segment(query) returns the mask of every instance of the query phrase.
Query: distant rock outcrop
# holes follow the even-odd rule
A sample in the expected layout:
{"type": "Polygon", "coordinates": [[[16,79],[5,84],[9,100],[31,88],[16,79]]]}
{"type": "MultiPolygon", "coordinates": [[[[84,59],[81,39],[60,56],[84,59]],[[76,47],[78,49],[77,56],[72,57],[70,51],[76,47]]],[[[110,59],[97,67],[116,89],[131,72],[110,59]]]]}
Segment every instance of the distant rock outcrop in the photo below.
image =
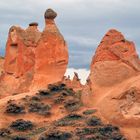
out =
{"type": "Polygon", "coordinates": [[[4,72],[0,79],[0,92],[5,94],[25,92],[31,89],[39,89],[47,86],[48,84],[56,82],[61,80],[64,74],[67,67],[68,61],[68,52],[67,48],[66,43],[63,37],[60,33],[58,29],[55,24],[54,19],[57,15],[52,9],[48,9],[45,13],[44,18],[45,16],[45,23],[46,23],[44,31],[42,33],[38,30],[37,25],[38,27],[38,23],[34,22],[29,24],[29,27],[25,30],[19,27],[15,26],[13,26],[10,28],[7,42],[6,47],[6,52],[4,66],[4,72]]]}
{"type": "Polygon", "coordinates": [[[74,72],[74,76],[72,80],[71,81],[70,76],[66,77],[66,76],[63,77],[62,82],[66,84],[69,88],[71,88],[76,91],[81,91],[83,89],[84,85],[82,85],[78,75],[78,73],[74,72]]]}

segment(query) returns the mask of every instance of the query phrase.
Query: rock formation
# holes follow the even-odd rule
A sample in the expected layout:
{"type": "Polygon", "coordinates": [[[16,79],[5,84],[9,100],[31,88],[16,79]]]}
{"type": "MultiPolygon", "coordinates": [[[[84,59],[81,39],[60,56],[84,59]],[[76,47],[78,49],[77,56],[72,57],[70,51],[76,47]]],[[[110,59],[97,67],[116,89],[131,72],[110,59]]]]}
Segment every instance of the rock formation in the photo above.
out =
{"type": "Polygon", "coordinates": [[[19,27],[15,26],[13,26],[10,28],[7,42],[6,47],[6,52],[4,66],[4,72],[0,79],[0,87],[1,85],[0,91],[4,94],[5,92],[9,94],[14,93],[26,92],[30,89],[36,89],[45,87],[50,83],[56,82],[61,80],[65,72],[67,66],[68,60],[68,51],[66,45],[66,43],[63,37],[60,33],[58,29],[55,24],[54,19],[57,15],[53,10],[49,9],[45,12],[45,28],[43,32],[42,33],[38,30],[37,25],[38,27],[38,23],[34,22],[29,24],[29,27],[25,30],[19,27]]]}
{"type": "Polygon", "coordinates": [[[41,139],[66,138],[81,139],[111,139],[124,140],[124,139],[119,130],[130,140],[140,140],[140,62],[133,42],[127,41],[121,33],[113,29],[109,30],[103,38],[96,51],[91,64],[91,71],[85,86],[81,84],[77,73],[74,73],[74,76],[72,80],[64,76],[68,62],[68,52],[66,42],[56,26],[54,19],[57,17],[57,13],[50,9],[45,11],[45,27],[42,33],[37,29],[38,23],[34,22],[29,24],[29,27],[25,30],[17,26],[13,26],[10,28],[6,47],[5,61],[0,58],[0,122],[0,137],[11,138],[18,134],[15,139],[28,139],[21,136],[26,136],[34,140],[41,139]],[[110,123],[119,126],[119,128],[118,127],[110,125],[110,123]],[[103,121],[103,122],[98,118],[99,116],[103,121]],[[96,116],[92,116],[94,112],[96,116]]]}
{"type": "Polygon", "coordinates": [[[101,42],[96,51],[95,55],[92,60],[91,66],[91,70],[90,79],[92,83],[103,86],[110,86],[123,81],[124,80],[137,74],[140,70],[140,61],[136,52],[134,43],[126,40],[122,34],[116,30],[112,29],[113,30],[109,30],[103,38],[101,42]]]}
{"type": "Polygon", "coordinates": [[[66,76],[63,77],[62,82],[67,85],[67,87],[71,88],[76,91],[81,91],[83,89],[84,85],[82,85],[78,75],[78,73],[74,72],[74,76],[72,80],[71,81],[70,76],[66,77],[66,76]]]}
{"type": "Polygon", "coordinates": [[[36,47],[37,47],[37,42],[39,41],[40,37],[41,34],[37,28],[37,24],[29,24],[29,27],[25,30],[22,29],[22,28],[14,26],[10,28],[8,39],[6,47],[6,53],[4,67],[5,73],[11,74],[18,78],[19,77],[23,76],[26,73],[32,70],[34,66],[35,62],[35,56],[34,52],[36,47]]]}
{"type": "MultiPolygon", "coordinates": [[[[89,78],[90,83],[89,86],[92,92],[87,96],[90,96],[86,98],[90,101],[84,101],[88,104],[97,108],[100,112],[102,117],[104,117],[106,120],[119,126],[129,139],[136,140],[140,139],[139,135],[140,133],[140,125],[139,127],[140,119],[140,82],[139,84],[140,78],[140,61],[136,52],[134,43],[126,40],[123,35],[119,32],[113,29],[114,30],[109,30],[102,40],[96,51],[91,64],[91,72],[89,78]],[[92,99],[92,104],[91,102],[92,99]]],[[[83,102],[85,99],[86,93],[84,93],[83,98],[83,102]]]]}
{"type": "Polygon", "coordinates": [[[68,62],[68,52],[66,43],[63,37],[59,31],[56,25],[54,20],[57,15],[53,10],[49,9],[45,12],[44,18],[45,16],[45,25],[46,25],[43,32],[42,31],[41,37],[38,43],[38,45],[35,51],[35,58],[36,62],[35,67],[35,72],[34,79],[32,85],[32,87],[37,88],[46,87],[48,83],[53,83],[61,80],[66,70],[68,62]]]}
{"type": "Polygon", "coordinates": [[[17,93],[29,91],[29,88],[31,84],[33,77],[34,73],[35,57],[35,52],[34,54],[35,49],[37,46],[37,42],[39,41],[40,37],[41,34],[37,28],[37,24],[30,24],[28,28],[25,30],[17,26],[13,26],[10,28],[7,42],[6,46],[6,50],[4,66],[4,72],[0,79],[0,83],[1,89],[0,87],[1,95],[1,96],[5,96],[8,94],[17,94],[17,93]]]}

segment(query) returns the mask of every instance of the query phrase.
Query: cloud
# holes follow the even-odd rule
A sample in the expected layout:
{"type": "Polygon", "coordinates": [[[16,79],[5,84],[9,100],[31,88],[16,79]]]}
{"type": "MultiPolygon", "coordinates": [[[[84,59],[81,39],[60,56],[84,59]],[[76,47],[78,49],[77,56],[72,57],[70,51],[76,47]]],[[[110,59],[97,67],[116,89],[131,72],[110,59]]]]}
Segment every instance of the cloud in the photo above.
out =
{"type": "Polygon", "coordinates": [[[1,39],[0,44],[0,54],[3,54],[3,48],[5,48],[6,40],[9,28],[13,25],[19,25],[24,28],[26,28],[30,22],[35,21],[39,22],[39,27],[42,32],[44,25],[44,18],[43,20],[44,11],[48,8],[53,8],[58,13],[58,17],[56,18],[56,22],[61,32],[65,38],[67,42],[69,50],[70,59],[69,60],[69,67],[80,68],[89,68],[90,62],[91,64],[91,59],[94,53],[96,48],[100,42],[105,33],[111,28],[115,28],[122,32],[128,40],[133,40],[137,47],[137,49],[140,53],[140,38],[139,40],[140,34],[140,20],[139,16],[140,10],[140,1],[138,0],[78,0],[40,0],[42,1],[36,0],[1,0],[0,5],[0,27],[1,25],[0,31],[0,35],[1,39]]]}
{"type": "Polygon", "coordinates": [[[81,83],[84,85],[85,84],[90,72],[89,70],[85,69],[78,69],[72,68],[68,68],[65,74],[65,76],[68,76],[69,75],[71,80],[72,78],[73,80],[74,72],[78,73],[79,78],[81,79],[81,83]]]}
{"type": "Polygon", "coordinates": [[[87,46],[92,46],[97,45],[97,40],[96,40],[93,38],[88,37],[84,36],[69,36],[68,35],[67,40],[76,44],[84,46],[83,45],[86,47],[87,46]]]}

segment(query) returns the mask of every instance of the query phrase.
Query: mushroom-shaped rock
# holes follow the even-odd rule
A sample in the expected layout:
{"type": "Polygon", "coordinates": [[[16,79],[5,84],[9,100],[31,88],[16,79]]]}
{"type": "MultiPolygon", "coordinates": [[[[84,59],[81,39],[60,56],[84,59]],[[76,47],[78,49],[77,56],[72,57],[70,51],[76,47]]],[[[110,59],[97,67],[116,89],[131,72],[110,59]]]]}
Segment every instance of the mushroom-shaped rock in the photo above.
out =
{"type": "Polygon", "coordinates": [[[115,84],[121,82],[126,79],[137,74],[140,70],[140,62],[138,56],[136,52],[134,43],[126,40],[122,34],[118,31],[114,29],[110,29],[103,38],[97,49],[95,54],[93,57],[91,65],[91,72],[89,77],[91,81],[91,83],[96,84],[100,86],[110,86],[115,84]]]}
{"type": "Polygon", "coordinates": [[[35,57],[36,61],[35,68],[35,73],[33,82],[31,88],[35,88],[34,89],[38,88],[45,87],[50,83],[56,82],[62,80],[63,77],[67,67],[68,61],[68,51],[66,43],[63,37],[57,27],[53,19],[55,18],[57,14],[53,11],[53,10],[49,9],[45,12],[45,20],[46,26],[44,30],[41,35],[41,37],[38,43],[37,47],[35,51],[35,57]]]}
{"type": "Polygon", "coordinates": [[[57,17],[57,13],[53,10],[51,9],[47,9],[44,15],[45,19],[55,19],[57,17]]]}

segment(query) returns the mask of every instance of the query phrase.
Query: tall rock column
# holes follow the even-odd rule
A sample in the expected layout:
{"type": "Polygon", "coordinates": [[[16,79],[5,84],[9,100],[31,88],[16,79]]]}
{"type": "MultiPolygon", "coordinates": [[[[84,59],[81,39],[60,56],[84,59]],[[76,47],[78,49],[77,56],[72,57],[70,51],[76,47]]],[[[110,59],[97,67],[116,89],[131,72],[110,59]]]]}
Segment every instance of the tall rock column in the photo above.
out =
{"type": "Polygon", "coordinates": [[[67,67],[68,61],[68,51],[66,43],[63,37],[59,31],[55,23],[54,19],[55,19],[57,15],[58,14],[51,9],[47,9],[44,16],[45,20],[45,26],[44,30],[41,35],[41,37],[38,43],[38,45],[35,51],[35,61],[36,59],[35,68],[35,73],[33,81],[31,88],[37,89],[40,88],[44,88],[50,83],[56,82],[62,80],[63,77],[67,67]]]}

